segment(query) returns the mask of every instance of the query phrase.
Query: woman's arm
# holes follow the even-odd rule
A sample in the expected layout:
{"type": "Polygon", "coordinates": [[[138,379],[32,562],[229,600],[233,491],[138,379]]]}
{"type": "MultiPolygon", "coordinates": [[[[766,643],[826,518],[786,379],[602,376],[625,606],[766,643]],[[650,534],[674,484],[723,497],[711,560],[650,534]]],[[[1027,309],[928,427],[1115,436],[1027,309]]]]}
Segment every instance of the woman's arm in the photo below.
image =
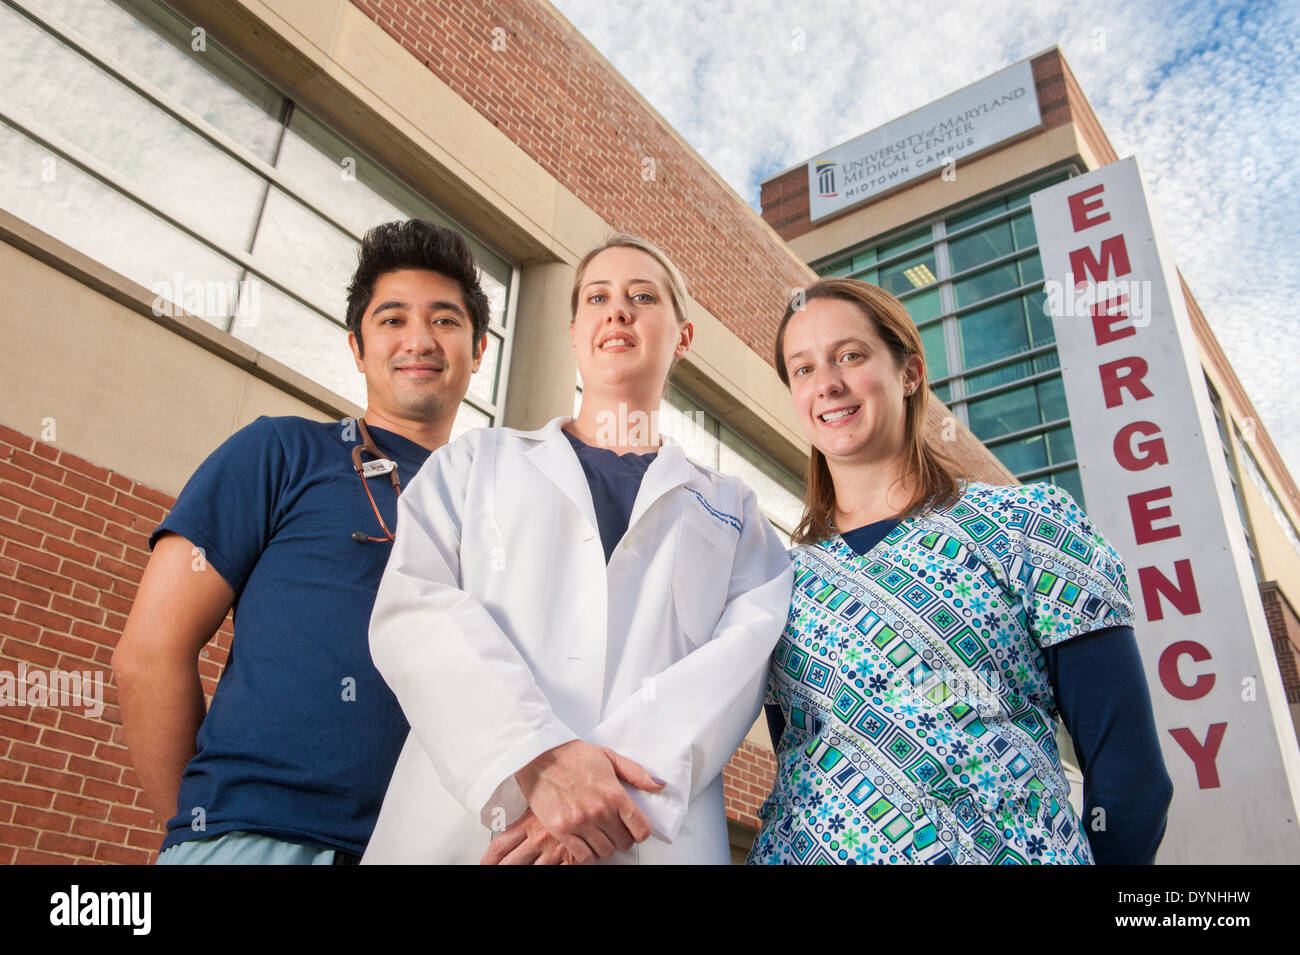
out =
{"type": "Polygon", "coordinates": [[[1164,833],[1173,788],[1164,764],[1152,711],[1148,686],[1132,629],[1121,625],[1081,636],[1044,649],[1058,708],[1073,742],[1084,776],[1084,814],[1081,820],[1097,864],[1152,864],[1164,833]]]}

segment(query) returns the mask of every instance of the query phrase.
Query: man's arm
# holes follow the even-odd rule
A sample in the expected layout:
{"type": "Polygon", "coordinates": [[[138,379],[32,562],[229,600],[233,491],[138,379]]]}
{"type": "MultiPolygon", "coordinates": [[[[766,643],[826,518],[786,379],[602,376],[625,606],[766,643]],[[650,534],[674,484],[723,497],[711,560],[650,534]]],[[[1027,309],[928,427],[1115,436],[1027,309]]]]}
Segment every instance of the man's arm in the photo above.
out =
{"type": "Polygon", "coordinates": [[[112,661],[125,735],[135,769],[148,799],[165,822],[176,813],[179,788],[185,766],[196,751],[196,735],[206,712],[197,665],[201,649],[219,628],[234,600],[234,590],[211,565],[201,561],[195,570],[192,542],[176,533],[167,533],[156,542],[112,661]]]}

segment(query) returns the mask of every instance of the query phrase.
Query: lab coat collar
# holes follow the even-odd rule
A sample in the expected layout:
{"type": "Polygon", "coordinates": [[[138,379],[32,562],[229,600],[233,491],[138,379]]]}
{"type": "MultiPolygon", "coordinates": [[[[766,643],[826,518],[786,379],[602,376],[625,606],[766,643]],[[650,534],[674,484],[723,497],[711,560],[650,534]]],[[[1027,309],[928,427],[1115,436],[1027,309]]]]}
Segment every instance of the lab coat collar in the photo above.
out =
{"type": "MultiPolygon", "coordinates": [[[[571,416],[561,416],[552,420],[542,428],[531,432],[506,429],[521,438],[536,443],[525,453],[529,460],[573,502],[593,530],[599,532],[590,490],[580,462],[562,431],[564,425],[575,419],[571,416]]],[[[695,474],[697,466],[690,462],[681,446],[670,437],[661,434],[661,448],[644,475],[629,521],[629,530],[659,498],[675,488],[688,482],[695,474]]]]}

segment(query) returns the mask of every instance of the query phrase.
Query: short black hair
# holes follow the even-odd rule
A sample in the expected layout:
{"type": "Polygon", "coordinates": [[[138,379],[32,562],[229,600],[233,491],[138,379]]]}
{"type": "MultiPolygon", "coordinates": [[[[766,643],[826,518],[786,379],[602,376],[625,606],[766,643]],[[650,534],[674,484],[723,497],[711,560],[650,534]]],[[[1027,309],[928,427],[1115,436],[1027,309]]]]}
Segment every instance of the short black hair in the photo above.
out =
{"type": "Polygon", "coordinates": [[[347,291],[346,327],[355,335],[359,353],[364,354],[362,338],[362,319],[373,298],[376,283],[383,274],[406,269],[428,270],[441,274],[458,283],[472,324],[474,350],[487,330],[489,317],[488,299],[480,284],[479,273],[467,242],[458,232],[420,218],[384,223],[371,228],[364,235],[358,256],[358,265],[347,291]]]}

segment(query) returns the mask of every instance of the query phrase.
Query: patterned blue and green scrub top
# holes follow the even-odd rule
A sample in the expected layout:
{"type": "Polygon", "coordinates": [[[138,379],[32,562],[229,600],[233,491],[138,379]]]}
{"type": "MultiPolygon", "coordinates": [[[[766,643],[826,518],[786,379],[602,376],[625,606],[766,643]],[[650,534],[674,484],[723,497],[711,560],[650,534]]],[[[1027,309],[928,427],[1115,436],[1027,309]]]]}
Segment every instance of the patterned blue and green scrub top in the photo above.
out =
{"type": "Polygon", "coordinates": [[[866,555],[858,556],[839,536],[791,551],[796,575],[789,620],[772,658],[767,703],[779,704],[787,725],[777,746],[775,787],[759,812],[763,824],[747,861],[762,864],[848,864],[1093,863],[1087,837],[1071,807],[1055,741],[1056,707],[1042,648],[1103,628],[1132,624],[1132,609],[1121,559],[1065,490],[1043,483],[1003,487],[972,482],[953,506],[904,519],[866,555]]]}

